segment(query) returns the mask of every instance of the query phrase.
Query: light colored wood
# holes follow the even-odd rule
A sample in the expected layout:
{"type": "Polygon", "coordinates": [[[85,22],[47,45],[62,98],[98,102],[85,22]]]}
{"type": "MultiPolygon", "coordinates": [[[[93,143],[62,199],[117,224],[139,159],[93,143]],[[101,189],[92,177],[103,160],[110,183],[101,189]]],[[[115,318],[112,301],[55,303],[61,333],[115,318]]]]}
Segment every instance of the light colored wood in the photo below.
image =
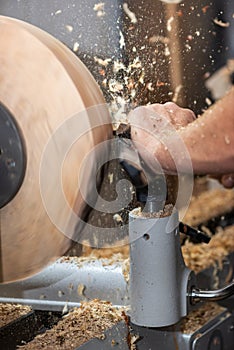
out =
{"type": "Polygon", "coordinates": [[[96,165],[101,163],[107,149],[103,152],[95,152],[93,159],[93,164],[86,164],[84,168],[84,175],[78,184],[79,172],[85,156],[99,143],[110,138],[112,133],[108,111],[105,107],[97,109],[95,120],[93,118],[93,106],[105,103],[102,95],[93,78],[82,63],[69,49],[48,34],[35,27],[20,21],[0,16],[0,40],[1,44],[0,57],[0,100],[11,112],[17,121],[25,139],[27,158],[27,167],[25,176],[22,186],[13,200],[1,210],[1,229],[2,283],[24,278],[35,273],[58,257],[65,253],[71,244],[71,240],[74,236],[74,230],[86,207],[85,201],[80,192],[81,187],[86,196],[90,194],[95,184],[89,182],[96,165]],[[54,216],[59,222],[51,222],[51,212],[54,216]],[[98,127],[91,128],[96,122],[98,127]],[[68,145],[72,141],[69,148],[64,150],[68,145]],[[57,187],[61,180],[61,188],[57,187]],[[91,106],[91,112],[86,108],[91,106]],[[66,233],[61,233],[59,228],[66,233]],[[87,131],[82,135],[83,130],[87,131]]]}

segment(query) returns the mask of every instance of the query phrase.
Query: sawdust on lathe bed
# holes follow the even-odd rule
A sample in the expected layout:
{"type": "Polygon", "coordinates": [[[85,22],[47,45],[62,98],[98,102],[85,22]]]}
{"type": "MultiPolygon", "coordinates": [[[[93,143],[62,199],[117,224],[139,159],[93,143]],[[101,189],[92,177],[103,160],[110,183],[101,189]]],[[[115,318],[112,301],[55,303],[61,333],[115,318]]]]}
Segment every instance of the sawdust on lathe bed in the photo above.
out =
{"type": "Polygon", "coordinates": [[[113,326],[120,321],[125,320],[125,315],[122,309],[118,309],[112,306],[112,304],[106,301],[97,300],[82,303],[79,308],[75,308],[62,318],[52,329],[48,330],[44,333],[39,335],[26,345],[19,348],[22,350],[38,350],[42,349],[51,350],[68,350],[75,349],[91,339],[96,338],[103,339],[105,331],[113,326]]]}
{"type": "Polygon", "coordinates": [[[206,303],[202,305],[197,309],[190,312],[187,316],[183,318],[180,325],[180,329],[183,334],[191,334],[198,330],[207,323],[215,317],[219,315],[221,312],[225,310],[225,308],[216,303],[212,302],[208,303],[206,303]]]}
{"type": "Polygon", "coordinates": [[[4,303],[0,303],[0,328],[21,317],[27,314],[32,311],[31,307],[24,305],[16,304],[4,303]]]}

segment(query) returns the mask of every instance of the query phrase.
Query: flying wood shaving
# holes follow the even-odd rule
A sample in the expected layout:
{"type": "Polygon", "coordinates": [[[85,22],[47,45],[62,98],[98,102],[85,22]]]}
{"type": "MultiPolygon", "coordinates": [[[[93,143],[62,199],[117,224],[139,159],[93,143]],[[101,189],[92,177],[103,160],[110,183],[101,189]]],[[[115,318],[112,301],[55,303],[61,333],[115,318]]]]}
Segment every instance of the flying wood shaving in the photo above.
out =
{"type": "Polygon", "coordinates": [[[140,336],[138,335],[131,335],[130,344],[131,347],[129,348],[132,350],[137,350],[136,342],[139,340],[140,340],[140,336]]]}
{"type": "Polygon", "coordinates": [[[114,73],[116,73],[120,70],[122,70],[126,71],[126,67],[123,63],[118,61],[114,61],[113,70],[114,73]]]}
{"type": "Polygon", "coordinates": [[[225,28],[230,26],[230,23],[228,22],[224,22],[220,20],[219,21],[216,17],[214,20],[213,18],[213,22],[217,25],[221,27],[224,27],[225,28]]]}
{"type": "Polygon", "coordinates": [[[75,42],[73,46],[73,51],[76,52],[78,51],[79,47],[79,43],[77,42],[75,42]]]}
{"type": "Polygon", "coordinates": [[[175,88],[175,90],[174,95],[172,99],[172,100],[175,104],[178,100],[180,92],[183,87],[181,84],[179,85],[175,88]]]}
{"type": "Polygon", "coordinates": [[[129,68],[130,71],[132,68],[141,68],[142,66],[141,62],[139,58],[140,57],[136,57],[133,61],[134,62],[130,63],[129,68]]]}
{"type": "Polygon", "coordinates": [[[110,79],[109,84],[109,89],[110,91],[115,93],[118,92],[122,91],[124,88],[123,84],[120,83],[114,79],[110,79]]]}
{"type": "Polygon", "coordinates": [[[94,5],[93,9],[96,13],[97,11],[97,17],[101,17],[105,16],[105,12],[104,9],[105,3],[101,2],[102,3],[98,3],[94,5]]]}
{"type": "Polygon", "coordinates": [[[202,10],[203,13],[206,13],[208,9],[208,8],[211,6],[207,5],[203,7],[202,10]]]}
{"type": "Polygon", "coordinates": [[[67,25],[65,26],[67,30],[67,31],[71,33],[73,31],[73,27],[71,25],[67,25]]]}
{"type": "Polygon", "coordinates": [[[114,214],[113,217],[114,221],[116,221],[118,223],[123,223],[123,221],[122,217],[118,214],[114,214]]]}
{"type": "Polygon", "coordinates": [[[143,85],[144,85],[144,77],[145,75],[143,71],[138,81],[143,85]]]}
{"type": "Polygon", "coordinates": [[[55,15],[61,14],[62,12],[62,10],[57,10],[55,13],[55,15]]]}
{"type": "Polygon", "coordinates": [[[68,310],[69,312],[68,307],[68,303],[66,302],[64,306],[62,311],[62,315],[67,314],[68,310]]]}
{"type": "Polygon", "coordinates": [[[174,17],[172,16],[168,19],[167,24],[167,30],[170,32],[172,29],[172,22],[174,21],[174,17]]]}
{"type": "Polygon", "coordinates": [[[152,85],[154,83],[150,82],[148,84],[147,82],[146,88],[150,91],[154,91],[154,89],[152,85]]]}
{"type": "Polygon", "coordinates": [[[121,31],[119,32],[120,36],[120,41],[119,39],[120,48],[121,50],[124,46],[125,48],[125,40],[122,32],[121,31]]]}
{"type": "Polygon", "coordinates": [[[211,106],[212,105],[212,101],[207,97],[206,96],[205,101],[208,106],[211,106]]]}
{"type": "Polygon", "coordinates": [[[129,10],[131,9],[128,8],[128,4],[126,3],[123,4],[123,9],[127,16],[130,18],[132,24],[133,22],[134,24],[137,23],[137,19],[135,13],[129,10]]]}
{"type": "Polygon", "coordinates": [[[178,4],[183,0],[159,0],[162,2],[169,4],[178,4]]]}
{"type": "Polygon", "coordinates": [[[164,44],[169,44],[170,40],[168,37],[166,37],[158,35],[153,35],[153,36],[149,38],[149,43],[154,44],[152,43],[160,42],[164,44]]]}
{"type": "Polygon", "coordinates": [[[100,65],[105,67],[112,61],[110,60],[112,59],[108,58],[104,60],[95,56],[94,57],[94,61],[98,63],[100,65]]]}
{"type": "Polygon", "coordinates": [[[104,2],[100,2],[100,3],[95,4],[93,8],[94,11],[104,11],[105,2],[104,4],[104,2]]]}

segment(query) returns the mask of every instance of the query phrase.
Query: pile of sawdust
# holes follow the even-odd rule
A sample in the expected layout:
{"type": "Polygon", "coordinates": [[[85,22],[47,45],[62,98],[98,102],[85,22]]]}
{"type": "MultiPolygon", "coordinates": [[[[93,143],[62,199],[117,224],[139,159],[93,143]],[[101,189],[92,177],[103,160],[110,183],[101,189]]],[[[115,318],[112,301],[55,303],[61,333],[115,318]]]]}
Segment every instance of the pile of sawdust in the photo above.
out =
{"type": "Polygon", "coordinates": [[[105,301],[94,300],[92,301],[82,303],[80,308],[75,308],[61,319],[52,329],[48,330],[44,333],[39,335],[26,345],[19,348],[23,350],[37,349],[56,350],[56,349],[63,350],[68,350],[75,349],[91,339],[96,338],[102,339],[104,336],[104,331],[112,327],[121,320],[125,320],[125,315],[123,310],[115,308],[109,302],[105,301]]]}
{"type": "Polygon", "coordinates": [[[225,310],[226,309],[222,307],[216,303],[211,302],[213,303],[206,303],[201,306],[197,309],[192,311],[186,317],[185,316],[181,322],[180,327],[181,332],[185,334],[189,334],[193,333],[198,330],[208,322],[225,310]]]}
{"type": "Polygon", "coordinates": [[[224,229],[220,229],[218,233],[213,236],[209,244],[202,243],[198,244],[194,244],[188,241],[182,247],[182,252],[184,259],[185,263],[189,268],[197,273],[218,263],[221,265],[224,258],[229,254],[234,251],[234,225],[228,227],[224,229]]]}
{"type": "Polygon", "coordinates": [[[0,327],[2,327],[19,318],[27,314],[33,310],[28,306],[20,305],[20,304],[0,303],[0,327]]]}

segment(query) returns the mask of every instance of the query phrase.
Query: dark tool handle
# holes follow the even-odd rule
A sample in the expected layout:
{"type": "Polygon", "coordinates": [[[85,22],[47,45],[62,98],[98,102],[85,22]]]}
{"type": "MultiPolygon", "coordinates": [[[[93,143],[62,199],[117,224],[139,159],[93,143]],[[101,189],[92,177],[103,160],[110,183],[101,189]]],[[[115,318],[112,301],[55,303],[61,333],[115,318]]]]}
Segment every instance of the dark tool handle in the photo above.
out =
{"type": "Polygon", "coordinates": [[[207,244],[209,243],[211,238],[201,231],[194,228],[188,225],[181,222],[179,224],[179,230],[180,232],[189,236],[197,243],[201,243],[203,242],[207,244]]]}

